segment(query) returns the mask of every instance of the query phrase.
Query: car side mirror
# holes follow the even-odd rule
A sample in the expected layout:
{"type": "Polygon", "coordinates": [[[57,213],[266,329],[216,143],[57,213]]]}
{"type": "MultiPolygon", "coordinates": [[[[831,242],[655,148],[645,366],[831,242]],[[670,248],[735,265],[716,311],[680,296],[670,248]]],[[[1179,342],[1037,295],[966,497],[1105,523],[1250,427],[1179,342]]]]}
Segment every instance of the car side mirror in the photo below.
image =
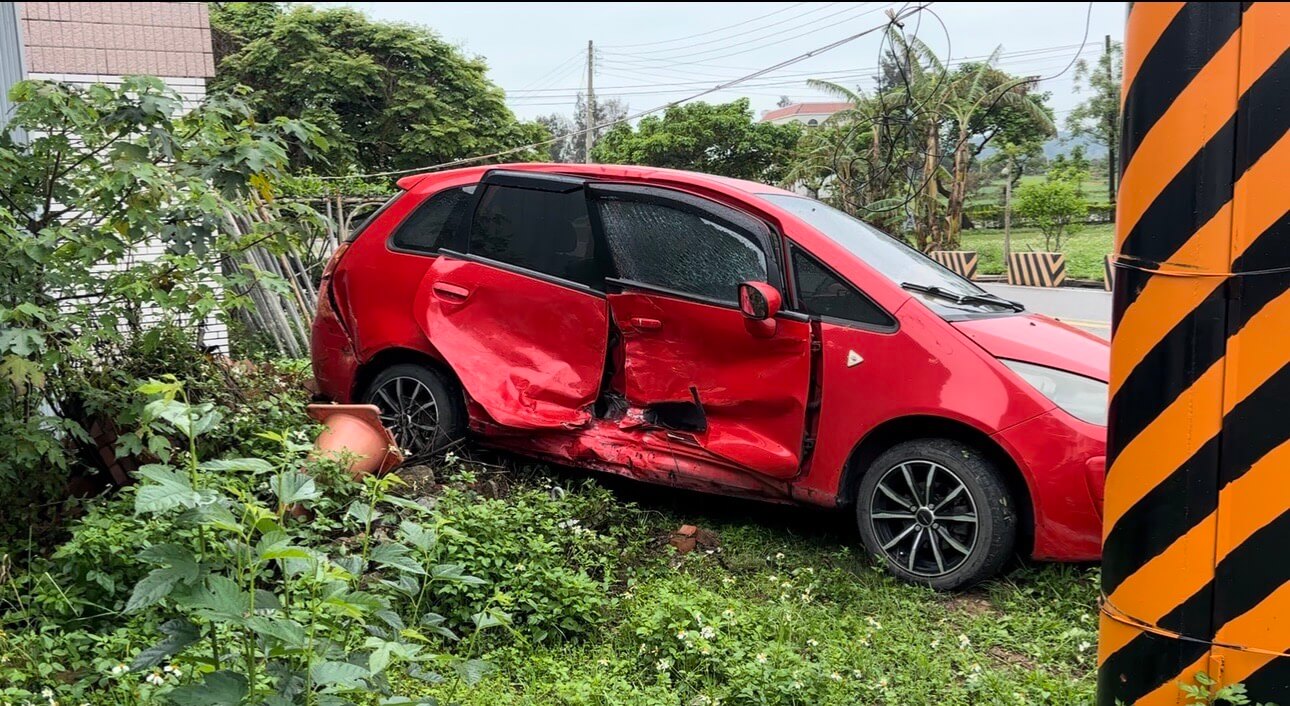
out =
{"type": "Polygon", "coordinates": [[[746,318],[759,321],[764,321],[774,318],[782,306],[782,298],[779,292],[768,283],[751,281],[742,283],[738,286],[740,310],[746,318]]]}

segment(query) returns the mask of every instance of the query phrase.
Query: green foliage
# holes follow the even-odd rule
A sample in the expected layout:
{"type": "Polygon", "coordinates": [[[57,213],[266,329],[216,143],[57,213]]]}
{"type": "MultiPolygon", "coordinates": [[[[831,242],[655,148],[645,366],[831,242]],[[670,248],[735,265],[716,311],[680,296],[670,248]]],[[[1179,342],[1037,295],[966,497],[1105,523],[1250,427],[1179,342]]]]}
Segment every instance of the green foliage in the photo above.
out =
{"type": "MultiPolygon", "coordinates": [[[[1066,260],[1068,275],[1072,278],[1101,282],[1104,278],[1104,257],[1113,250],[1114,224],[1103,223],[1085,227],[1077,234],[1064,239],[1063,250],[1066,260]]],[[[1005,270],[1002,256],[1003,232],[999,229],[973,229],[963,233],[963,248],[979,252],[979,273],[984,274],[1004,274],[1005,270]]],[[[1018,227],[1014,226],[1010,234],[1012,251],[1041,250],[1045,248],[1044,235],[1035,227],[1018,227]]]]}
{"type": "Polygon", "coordinates": [[[1123,48],[1121,43],[1108,41],[1106,49],[1098,59],[1096,66],[1090,66],[1086,59],[1080,59],[1075,66],[1074,90],[1078,93],[1086,93],[1087,97],[1067,115],[1067,129],[1075,136],[1088,136],[1108,149],[1107,180],[1108,200],[1114,203],[1116,194],[1115,177],[1118,172],[1117,152],[1120,140],[1120,96],[1123,68],[1123,48]]]}
{"type": "Polygon", "coordinates": [[[287,248],[310,215],[283,205],[293,216],[262,224],[244,234],[229,234],[227,218],[257,192],[268,191],[292,147],[305,153],[325,145],[308,124],[288,119],[257,120],[237,94],[222,95],[181,116],[181,98],[153,77],[129,77],[118,87],[98,85],[87,88],[37,81],[19,82],[9,93],[16,107],[0,138],[0,405],[11,412],[0,417],[0,499],[15,510],[5,520],[24,524],[59,489],[97,418],[128,427],[138,414],[121,406],[138,377],[165,372],[186,374],[205,365],[196,346],[175,334],[245,301],[239,294],[259,276],[254,273],[223,276],[220,259],[251,247],[287,248]],[[140,256],[148,248],[161,251],[154,257],[140,256]]]}
{"type": "Polygon", "coordinates": [[[663,115],[643,117],[637,127],[621,124],[612,129],[593,147],[593,156],[597,162],[645,165],[689,170],[774,184],[782,179],[787,165],[801,132],[796,124],[778,125],[755,121],[747,99],[742,98],[725,104],[691,103],[667,109],[663,115]]]}
{"type": "Polygon", "coordinates": [[[1195,675],[1193,684],[1180,684],[1180,688],[1187,701],[1186,706],[1216,706],[1220,705],[1235,706],[1275,706],[1275,704],[1254,703],[1248,696],[1246,687],[1242,683],[1229,684],[1216,689],[1218,682],[1203,671],[1195,675]]]}
{"type": "Polygon", "coordinates": [[[1034,223],[1044,236],[1046,252],[1061,252],[1063,236],[1078,233],[1088,213],[1088,205],[1079,195],[1075,185],[1066,180],[1055,180],[1037,183],[1027,184],[1017,190],[1015,208],[1018,214],[1034,223]]]}
{"type": "MultiPolygon", "coordinates": [[[[219,62],[211,90],[221,94],[249,85],[249,99],[262,119],[283,115],[301,116],[319,127],[330,145],[321,155],[292,151],[292,165],[330,174],[408,169],[502,150],[546,139],[546,129],[536,123],[520,123],[506,106],[503,91],[487,79],[484,61],[468,56],[426,28],[374,21],[346,8],[321,9],[306,5],[269,11],[263,3],[221,3],[210,16],[218,37],[228,37],[228,55],[219,62]]],[[[537,158],[541,150],[512,156],[511,162],[537,158]]]]}

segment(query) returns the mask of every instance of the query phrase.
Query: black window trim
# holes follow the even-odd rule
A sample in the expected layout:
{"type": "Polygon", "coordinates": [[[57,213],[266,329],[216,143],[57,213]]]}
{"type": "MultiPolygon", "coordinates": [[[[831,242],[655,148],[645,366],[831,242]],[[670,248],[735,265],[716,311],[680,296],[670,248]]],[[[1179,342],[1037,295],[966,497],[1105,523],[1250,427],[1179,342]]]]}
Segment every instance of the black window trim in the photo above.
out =
{"type": "Polygon", "coordinates": [[[595,249],[595,258],[605,272],[607,281],[615,273],[611,262],[606,268],[607,249],[597,216],[590,200],[589,179],[558,173],[517,171],[494,169],[485,173],[477,184],[467,215],[459,226],[452,243],[452,248],[439,248],[439,255],[447,255],[452,259],[459,259],[497,267],[504,270],[604,298],[607,292],[588,285],[469,252],[470,232],[483,198],[490,188],[515,188],[556,193],[568,193],[583,188],[595,249]]]}
{"type": "MultiPolygon", "coordinates": [[[[595,201],[623,200],[659,205],[678,210],[721,223],[739,232],[749,231],[765,257],[768,283],[775,287],[787,301],[786,282],[779,244],[780,236],[775,228],[764,220],[738,208],[676,189],[662,186],[617,182],[589,182],[587,186],[595,226],[608,253],[609,247],[602,222],[595,201]],[[746,219],[745,223],[736,222],[723,213],[710,208],[709,203],[746,219]]],[[[727,301],[616,277],[617,271],[612,265],[606,270],[614,275],[606,278],[608,283],[651,291],[710,304],[738,309],[737,292],[727,301]]]]}
{"type": "Polygon", "coordinates": [[[871,332],[891,334],[897,332],[900,326],[898,318],[879,304],[848,278],[842,276],[823,260],[793,241],[788,242],[787,266],[792,275],[792,307],[795,312],[811,319],[832,324],[871,332]],[[803,254],[838,281],[851,289],[862,298],[872,304],[875,309],[883,313],[891,322],[887,326],[837,317],[811,314],[805,311],[803,304],[793,256],[799,252],[803,254]]]}
{"type": "Polygon", "coordinates": [[[591,295],[601,299],[606,298],[606,293],[587,285],[508,263],[469,253],[464,253],[442,247],[438,252],[439,257],[476,263],[492,267],[591,295]]]}
{"type": "MultiPolygon", "coordinates": [[[[472,215],[477,204],[474,200],[481,189],[482,182],[471,182],[452,186],[447,186],[431,193],[423,199],[397,222],[390,230],[386,240],[386,247],[388,251],[404,254],[426,257],[435,257],[446,247],[442,245],[436,248],[418,248],[397,245],[395,241],[396,236],[408,220],[422,208],[428,205],[431,200],[453,189],[465,189],[474,187],[475,192],[466,195],[471,199],[467,214],[472,215]]],[[[451,233],[445,233],[446,237],[445,241],[450,245],[457,245],[456,239],[460,236],[461,227],[459,223],[458,229],[451,233]]]]}

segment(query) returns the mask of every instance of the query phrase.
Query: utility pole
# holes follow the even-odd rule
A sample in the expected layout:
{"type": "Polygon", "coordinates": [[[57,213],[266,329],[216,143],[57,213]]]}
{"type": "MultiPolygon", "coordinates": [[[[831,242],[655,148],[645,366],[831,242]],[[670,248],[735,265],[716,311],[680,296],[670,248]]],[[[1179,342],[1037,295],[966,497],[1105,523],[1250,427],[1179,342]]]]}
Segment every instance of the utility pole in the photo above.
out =
{"type": "Polygon", "coordinates": [[[587,93],[585,109],[585,132],[584,136],[585,154],[584,163],[592,164],[592,149],[594,142],[595,111],[594,74],[594,47],[592,39],[587,42],[587,93]]]}
{"type": "MultiPolygon", "coordinates": [[[[1116,114],[1106,116],[1111,124],[1108,127],[1107,133],[1109,138],[1108,143],[1108,193],[1110,205],[1114,208],[1116,201],[1116,184],[1117,166],[1116,161],[1118,137],[1118,133],[1115,128],[1120,118],[1117,110],[1116,114]]],[[[1108,85],[1114,84],[1113,59],[1111,52],[1111,37],[1108,33],[1105,37],[1106,72],[1108,85]]]]}
{"type": "Polygon", "coordinates": [[[1010,229],[1011,199],[1011,186],[1012,180],[1011,169],[1011,165],[1005,164],[1002,171],[1005,180],[1004,189],[1004,200],[1003,221],[1004,229],[1003,252],[1003,258],[1005,269],[1009,267],[1010,257],[1010,229]]]}

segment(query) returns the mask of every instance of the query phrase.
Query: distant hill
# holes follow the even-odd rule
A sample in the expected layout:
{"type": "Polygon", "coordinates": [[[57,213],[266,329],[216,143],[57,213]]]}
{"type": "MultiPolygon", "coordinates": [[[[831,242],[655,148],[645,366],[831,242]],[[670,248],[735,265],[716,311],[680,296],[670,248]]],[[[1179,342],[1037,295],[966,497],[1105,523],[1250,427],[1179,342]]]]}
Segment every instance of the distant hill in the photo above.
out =
{"type": "Polygon", "coordinates": [[[1106,157],[1107,151],[1104,145],[1094,142],[1086,136],[1074,137],[1065,132],[1059,132],[1057,136],[1047,142],[1043,146],[1043,151],[1046,158],[1051,159],[1061,154],[1067,153],[1074,147],[1078,145],[1084,145],[1086,157],[1091,158],[1106,157]]]}

